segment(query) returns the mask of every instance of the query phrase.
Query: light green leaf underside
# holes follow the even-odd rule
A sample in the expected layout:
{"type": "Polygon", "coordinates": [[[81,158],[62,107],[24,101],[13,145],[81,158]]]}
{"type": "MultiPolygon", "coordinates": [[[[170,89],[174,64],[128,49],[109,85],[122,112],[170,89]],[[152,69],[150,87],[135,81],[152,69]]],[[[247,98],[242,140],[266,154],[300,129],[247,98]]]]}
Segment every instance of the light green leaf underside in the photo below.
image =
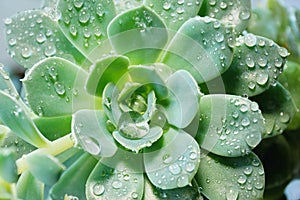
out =
{"type": "Polygon", "coordinates": [[[31,68],[36,63],[40,61],[45,58],[55,56],[62,57],[71,61],[73,61],[79,64],[89,65],[89,61],[86,61],[85,57],[66,39],[64,35],[59,28],[55,21],[54,21],[42,11],[37,10],[28,11],[22,12],[6,20],[6,36],[8,44],[9,53],[15,61],[26,68],[31,68]]]}
{"type": "Polygon", "coordinates": [[[178,70],[178,71],[171,75],[166,81],[166,86],[169,91],[168,101],[168,105],[163,108],[169,123],[179,128],[184,128],[189,125],[194,118],[198,111],[199,102],[200,98],[200,92],[198,86],[196,82],[191,75],[191,74],[186,71],[182,70],[178,70]]]}
{"type": "Polygon", "coordinates": [[[86,87],[87,91],[91,94],[93,95],[102,96],[103,90],[107,83],[111,82],[115,84],[116,84],[120,81],[125,78],[126,79],[125,77],[121,77],[127,72],[128,65],[129,67],[129,59],[123,56],[109,56],[97,61],[90,69],[89,76],[87,80],[86,87]]]}
{"type": "Polygon", "coordinates": [[[231,49],[227,43],[227,29],[219,21],[207,17],[203,18],[198,16],[185,22],[174,37],[166,50],[167,51],[163,57],[162,62],[176,70],[183,69],[191,73],[198,83],[206,82],[216,77],[217,77],[227,69],[231,63],[233,54],[231,49]]]}
{"type": "Polygon", "coordinates": [[[208,16],[212,18],[215,18],[219,20],[228,26],[233,26],[235,27],[235,31],[237,35],[241,33],[242,31],[246,29],[247,26],[251,16],[251,0],[228,0],[222,1],[210,0],[206,0],[202,8],[205,12],[199,14],[201,15],[208,16]]]}
{"type": "Polygon", "coordinates": [[[196,178],[200,187],[202,188],[202,193],[210,199],[226,200],[229,199],[261,199],[263,198],[265,179],[264,174],[264,170],[262,164],[258,158],[253,152],[248,155],[243,157],[233,158],[229,158],[221,157],[211,154],[201,156],[201,160],[199,169],[196,178]]]}
{"type": "Polygon", "coordinates": [[[5,91],[6,92],[12,96],[18,96],[18,93],[11,80],[8,73],[2,68],[4,67],[0,62],[0,89],[1,91],[5,91]]]}
{"type": "Polygon", "coordinates": [[[91,0],[69,2],[71,1],[60,0],[57,7],[58,11],[62,14],[61,18],[58,22],[61,29],[66,36],[78,50],[84,54],[88,59],[93,51],[103,51],[107,53],[110,51],[109,41],[108,43],[107,39],[107,27],[109,23],[113,18],[116,15],[113,1],[91,0]],[[95,48],[100,48],[100,50],[95,48]]]}
{"type": "Polygon", "coordinates": [[[290,93],[279,83],[277,83],[276,86],[272,86],[267,90],[263,93],[259,95],[252,98],[252,100],[256,101],[259,105],[266,122],[266,135],[263,137],[271,137],[280,134],[287,128],[288,124],[292,119],[296,111],[297,110],[293,101],[290,93]]]}
{"type": "Polygon", "coordinates": [[[52,185],[56,183],[59,178],[60,175],[65,168],[58,160],[58,159],[50,155],[42,154],[35,154],[26,157],[26,163],[28,167],[28,171],[38,180],[42,182],[47,185],[52,185]]]}
{"type": "Polygon", "coordinates": [[[13,132],[18,136],[23,139],[27,142],[35,146],[40,147],[46,146],[48,142],[46,138],[41,134],[34,124],[29,115],[26,108],[24,108],[23,104],[20,104],[20,103],[16,98],[12,97],[1,91],[0,92],[0,121],[10,128],[12,132],[13,132]]]}
{"type": "Polygon", "coordinates": [[[48,117],[69,115],[80,109],[87,108],[96,108],[99,106],[96,104],[97,98],[88,94],[85,90],[84,87],[88,74],[76,65],[66,60],[59,58],[49,58],[38,63],[28,71],[23,81],[26,91],[26,97],[31,108],[38,116],[48,117]]]}
{"type": "Polygon", "coordinates": [[[83,154],[80,158],[63,173],[58,182],[57,181],[50,190],[50,196],[52,199],[59,200],[64,200],[65,194],[73,196],[75,196],[80,199],[84,199],[86,198],[85,193],[85,187],[88,177],[98,161],[95,158],[88,154],[83,154]]]}
{"type": "Polygon", "coordinates": [[[230,95],[206,95],[201,98],[200,105],[200,118],[198,132],[196,138],[201,147],[215,154],[228,157],[235,157],[247,154],[252,149],[258,145],[261,140],[262,136],[265,132],[265,128],[264,119],[259,109],[258,104],[242,97],[230,95]]]}
{"type": "Polygon", "coordinates": [[[44,186],[41,182],[34,178],[32,174],[30,172],[26,171],[21,175],[16,186],[17,191],[17,195],[19,199],[24,199],[39,200],[43,200],[44,198],[44,186]]]}
{"type": "Polygon", "coordinates": [[[1,148],[0,151],[0,179],[4,179],[6,181],[10,183],[14,183],[17,182],[18,179],[16,162],[16,157],[13,151],[13,149],[7,149],[1,148]]]}
{"type": "Polygon", "coordinates": [[[253,96],[257,95],[268,89],[271,85],[275,83],[283,69],[285,63],[285,59],[288,55],[287,50],[279,46],[269,39],[258,36],[252,34],[248,34],[237,39],[236,47],[234,49],[234,58],[230,67],[222,76],[226,91],[226,93],[242,95],[253,96]]]}
{"type": "Polygon", "coordinates": [[[171,189],[184,187],[190,184],[198,168],[200,160],[200,151],[199,146],[194,139],[190,135],[183,131],[179,131],[170,128],[168,132],[163,135],[162,139],[157,142],[149,148],[144,150],[144,161],[146,173],[150,181],[153,185],[162,189],[171,189]]]}
{"type": "Polygon", "coordinates": [[[283,84],[284,87],[287,88],[290,93],[292,97],[294,102],[296,105],[298,109],[290,124],[288,126],[289,129],[295,130],[299,128],[300,128],[300,94],[300,81],[299,77],[300,71],[300,65],[296,63],[288,61],[284,69],[283,73],[280,77],[279,80],[281,84],[283,84]]]}
{"type": "Polygon", "coordinates": [[[157,60],[161,50],[166,44],[168,39],[168,34],[166,28],[164,24],[161,20],[152,10],[143,6],[138,8],[125,12],[115,17],[110,23],[108,27],[108,36],[110,40],[114,50],[118,53],[122,55],[126,55],[130,60],[130,65],[138,64],[153,63],[157,60]]]}
{"type": "Polygon", "coordinates": [[[198,199],[200,200],[200,194],[198,189],[196,185],[192,185],[192,186],[189,185],[182,188],[179,188],[167,190],[163,190],[152,185],[150,181],[149,180],[145,178],[145,183],[144,196],[144,200],[145,198],[153,200],[179,200],[186,199],[184,200],[198,199]]]}
{"type": "Polygon", "coordinates": [[[90,175],[87,182],[86,188],[86,192],[87,198],[92,200],[101,199],[118,199],[123,200],[132,199],[136,199],[140,200],[143,196],[144,186],[144,181],[142,163],[142,158],[140,154],[135,154],[121,150],[120,150],[112,157],[108,158],[104,158],[100,160],[90,175]]]}
{"type": "Polygon", "coordinates": [[[144,0],[144,4],[156,12],[158,16],[160,16],[168,28],[174,30],[174,31],[178,30],[185,21],[197,15],[198,12],[202,4],[203,0],[194,0],[186,1],[182,0],[176,1],[168,0],[164,1],[158,0],[144,0]]]}
{"type": "Polygon", "coordinates": [[[76,112],[73,116],[72,127],[72,134],[76,142],[76,146],[80,147],[87,152],[93,155],[104,157],[110,157],[114,155],[117,150],[117,147],[110,132],[107,129],[107,118],[103,111],[87,110],[81,110],[76,112]]]}

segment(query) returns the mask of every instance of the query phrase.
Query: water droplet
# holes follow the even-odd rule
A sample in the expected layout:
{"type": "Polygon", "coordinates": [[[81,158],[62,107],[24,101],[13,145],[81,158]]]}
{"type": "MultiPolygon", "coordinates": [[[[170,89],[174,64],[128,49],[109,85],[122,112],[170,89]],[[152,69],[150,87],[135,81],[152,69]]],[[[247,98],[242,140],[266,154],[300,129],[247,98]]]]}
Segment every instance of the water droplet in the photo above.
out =
{"type": "Polygon", "coordinates": [[[283,62],[281,58],[275,58],[274,63],[275,67],[281,68],[280,67],[282,66],[283,62]]]}
{"type": "Polygon", "coordinates": [[[166,164],[170,163],[173,159],[169,154],[165,154],[163,157],[163,162],[166,164]]]}
{"type": "Polygon", "coordinates": [[[226,3],[222,1],[220,4],[220,8],[222,9],[226,9],[227,7],[227,3],[226,3]]]}
{"type": "Polygon", "coordinates": [[[21,53],[22,57],[26,59],[30,57],[31,57],[32,53],[32,52],[31,48],[27,47],[23,47],[25,48],[22,48],[21,53]]]}
{"type": "Polygon", "coordinates": [[[245,173],[243,174],[250,175],[253,171],[253,170],[251,166],[249,166],[245,168],[243,172],[245,173]]]}
{"type": "Polygon", "coordinates": [[[279,55],[284,58],[288,56],[289,54],[289,52],[287,51],[288,50],[282,47],[281,46],[278,50],[279,55]]]}
{"type": "Polygon", "coordinates": [[[77,37],[77,32],[78,34],[77,29],[74,25],[71,25],[70,27],[70,31],[69,29],[71,35],[75,37],[76,35],[77,37]]]}
{"type": "Polygon", "coordinates": [[[257,146],[261,140],[261,136],[259,132],[255,134],[251,134],[253,133],[247,135],[245,140],[249,147],[253,148],[257,146]]]}
{"type": "Polygon", "coordinates": [[[257,62],[260,67],[265,67],[266,66],[268,61],[267,60],[265,57],[259,57],[259,60],[258,58],[257,62]]]}
{"type": "Polygon", "coordinates": [[[236,111],[235,110],[232,114],[232,117],[235,119],[237,119],[239,116],[238,112],[236,111]]]}
{"type": "Polygon", "coordinates": [[[56,93],[61,96],[65,94],[66,90],[65,92],[65,88],[63,84],[59,82],[55,82],[54,85],[56,93]]]}
{"type": "Polygon", "coordinates": [[[193,152],[191,152],[189,157],[191,158],[189,159],[195,160],[197,157],[197,153],[193,152]]]}
{"type": "Polygon", "coordinates": [[[262,86],[266,84],[267,83],[269,79],[269,75],[266,73],[260,73],[257,78],[256,80],[257,84],[261,85],[262,86]]]}
{"type": "Polygon", "coordinates": [[[217,32],[215,35],[215,40],[220,43],[221,42],[225,41],[224,40],[224,36],[221,32],[217,32]]]}
{"type": "Polygon", "coordinates": [[[176,10],[177,13],[179,14],[183,14],[185,11],[183,7],[178,7],[176,10]]]}
{"type": "Polygon", "coordinates": [[[85,8],[81,10],[79,14],[79,21],[84,24],[88,22],[90,19],[90,13],[87,8],[85,8]]]}
{"type": "Polygon", "coordinates": [[[12,18],[5,18],[4,21],[5,25],[10,25],[12,22],[12,18]]]}
{"type": "Polygon", "coordinates": [[[216,5],[216,0],[209,0],[208,4],[209,2],[209,5],[213,6],[216,5]]]}
{"type": "Polygon", "coordinates": [[[280,112],[280,122],[285,123],[285,124],[289,122],[290,121],[290,117],[288,113],[280,112]]]}
{"type": "Polygon", "coordinates": [[[250,18],[251,14],[251,12],[247,9],[243,10],[242,10],[239,15],[239,18],[242,20],[248,20],[250,18]]]}
{"type": "Polygon", "coordinates": [[[259,160],[255,159],[252,160],[252,165],[256,167],[258,167],[260,164],[259,160]]]}
{"type": "Polygon", "coordinates": [[[74,0],[74,6],[77,8],[81,8],[83,6],[84,2],[83,0],[74,0]]]}
{"type": "Polygon", "coordinates": [[[174,175],[176,175],[180,173],[181,172],[181,168],[180,167],[177,163],[174,163],[168,167],[169,171],[174,175]]]}
{"type": "Polygon", "coordinates": [[[237,180],[239,184],[245,184],[247,180],[247,177],[243,174],[239,176],[238,180],[237,180]]]}
{"type": "Polygon", "coordinates": [[[105,11],[102,5],[103,4],[98,4],[96,8],[96,12],[99,17],[103,17],[105,15],[105,11]]]}
{"type": "Polygon", "coordinates": [[[102,195],[105,191],[105,187],[101,184],[95,184],[93,187],[93,191],[94,195],[98,196],[102,195]]]}
{"type": "Polygon", "coordinates": [[[113,181],[112,183],[112,187],[115,189],[119,189],[123,186],[122,182],[118,181],[113,181]]]}
{"type": "Polygon", "coordinates": [[[195,167],[195,163],[189,162],[188,162],[185,167],[186,171],[190,173],[194,171],[196,166],[195,167]]]}
{"type": "Polygon", "coordinates": [[[42,43],[46,41],[46,36],[42,33],[40,33],[36,35],[36,40],[38,43],[42,43]]]}
{"type": "Polygon", "coordinates": [[[246,64],[249,68],[253,68],[255,65],[254,59],[252,57],[248,56],[246,59],[246,64]]]}
{"type": "Polygon", "coordinates": [[[12,46],[16,45],[17,41],[15,38],[11,38],[11,40],[10,38],[8,42],[10,46],[12,46]]]}
{"type": "Polygon", "coordinates": [[[243,127],[248,127],[250,125],[250,121],[249,118],[245,117],[246,118],[242,119],[241,124],[243,127]]]}
{"type": "Polygon", "coordinates": [[[36,113],[37,111],[38,116],[42,117],[43,115],[43,108],[41,106],[37,106],[36,113]]]}
{"type": "Polygon", "coordinates": [[[248,47],[252,47],[256,45],[257,41],[257,39],[255,35],[251,34],[247,34],[245,37],[245,43],[248,47]]]}
{"type": "Polygon", "coordinates": [[[171,3],[169,2],[165,2],[163,5],[163,9],[165,10],[169,10],[171,7],[171,3]]]}
{"type": "Polygon", "coordinates": [[[48,72],[52,80],[55,81],[57,80],[57,76],[58,74],[55,67],[53,66],[51,66],[48,70],[48,72]]]}
{"type": "Polygon", "coordinates": [[[259,109],[259,105],[255,102],[251,102],[250,107],[253,112],[257,112],[259,109]]]}
{"type": "Polygon", "coordinates": [[[251,80],[248,84],[248,88],[251,90],[254,90],[256,86],[257,85],[253,82],[251,80]]]}
{"type": "Polygon", "coordinates": [[[246,113],[248,110],[248,106],[246,104],[242,104],[240,108],[240,110],[242,113],[246,113]]]}
{"type": "Polygon", "coordinates": [[[56,47],[52,44],[51,44],[47,46],[44,51],[45,55],[48,57],[52,56],[56,54],[56,47]]]}
{"type": "Polygon", "coordinates": [[[255,182],[254,187],[259,190],[260,190],[264,188],[264,184],[263,181],[259,181],[259,180],[255,182]]]}
{"type": "MultiPolygon", "coordinates": [[[[84,136],[81,139],[83,148],[88,152],[93,155],[98,155],[101,151],[101,147],[97,142],[97,141],[92,138],[84,136]]],[[[80,127],[80,123],[78,127],[79,128],[79,132],[80,132],[80,128],[82,125],[82,123],[80,127]]]]}
{"type": "Polygon", "coordinates": [[[138,193],[134,192],[131,194],[131,196],[133,199],[137,199],[138,197],[138,193]]]}
{"type": "Polygon", "coordinates": [[[233,187],[230,187],[226,192],[226,199],[229,200],[236,200],[238,197],[239,193],[237,189],[233,187]]]}
{"type": "Polygon", "coordinates": [[[177,179],[177,186],[179,187],[183,187],[189,184],[188,175],[185,174],[181,176],[177,179]]]}

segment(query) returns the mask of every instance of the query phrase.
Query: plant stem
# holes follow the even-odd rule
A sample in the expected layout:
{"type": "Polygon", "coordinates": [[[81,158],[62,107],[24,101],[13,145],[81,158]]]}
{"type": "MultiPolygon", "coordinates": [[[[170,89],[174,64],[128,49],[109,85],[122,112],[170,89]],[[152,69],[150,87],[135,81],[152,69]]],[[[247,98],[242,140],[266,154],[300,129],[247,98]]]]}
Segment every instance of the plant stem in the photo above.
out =
{"type": "Polygon", "coordinates": [[[26,158],[29,156],[32,156],[36,154],[49,154],[53,156],[55,156],[69,149],[74,146],[74,142],[71,138],[71,134],[69,134],[56,140],[50,143],[48,147],[42,148],[40,148],[26,155],[24,155],[19,159],[16,162],[18,170],[18,174],[19,174],[23,173],[28,167],[26,158]]]}

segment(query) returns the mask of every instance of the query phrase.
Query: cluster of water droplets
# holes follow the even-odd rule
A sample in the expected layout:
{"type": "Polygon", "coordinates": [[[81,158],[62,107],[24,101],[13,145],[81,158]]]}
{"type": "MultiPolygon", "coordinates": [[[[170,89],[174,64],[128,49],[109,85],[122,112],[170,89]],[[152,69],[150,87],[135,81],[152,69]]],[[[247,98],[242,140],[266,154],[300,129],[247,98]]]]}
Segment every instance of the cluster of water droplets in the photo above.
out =
{"type": "Polygon", "coordinates": [[[62,17],[60,21],[60,24],[64,31],[71,36],[71,40],[75,40],[77,45],[81,45],[79,47],[86,50],[91,49],[102,43],[103,37],[106,38],[106,28],[108,23],[112,18],[111,13],[107,14],[109,6],[107,5],[113,5],[113,1],[104,1],[104,2],[97,0],[98,1],[92,0],[85,1],[83,0],[66,0],[61,3],[59,8],[64,9],[62,12],[62,17]]]}

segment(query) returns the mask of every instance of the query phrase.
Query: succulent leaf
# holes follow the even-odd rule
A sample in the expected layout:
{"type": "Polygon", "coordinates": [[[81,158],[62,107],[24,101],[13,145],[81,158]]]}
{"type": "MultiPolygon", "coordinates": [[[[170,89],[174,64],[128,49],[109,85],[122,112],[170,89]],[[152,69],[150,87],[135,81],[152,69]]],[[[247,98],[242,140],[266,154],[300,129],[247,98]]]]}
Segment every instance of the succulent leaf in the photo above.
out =
{"type": "Polygon", "coordinates": [[[193,138],[184,131],[180,131],[170,128],[168,132],[163,135],[162,139],[152,145],[151,147],[144,150],[144,161],[146,173],[150,181],[153,185],[162,189],[171,189],[184,187],[190,184],[196,172],[199,165],[200,157],[200,150],[199,146],[193,138]]]}
{"type": "Polygon", "coordinates": [[[14,85],[10,78],[8,73],[2,68],[4,67],[0,62],[0,91],[5,91],[12,96],[18,97],[18,93],[15,87],[14,86],[14,85]]]}
{"type": "Polygon", "coordinates": [[[257,156],[253,152],[248,155],[243,157],[231,158],[221,157],[211,154],[201,156],[201,160],[198,172],[196,176],[196,180],[198,181],[199,185],[202,189],[203,194],[210,199],[261,199],[263,198],[265,178],[264,174],[264,170],[261,162],[257,156]]]}
{"type": "Polygon", "coordinates": [[[0,179],[4,179],[6,182],[13,183],[17,182],[18,179],[16,162],[16,157],[12,149],[2,149],[1,147],[0,152],[0,179]]]}
{"type": "Polygon", "coordinates": [[[200,105],[200,118],[199,127],[196,139],[201,147],[215,154],[227,157],[236,157],[244,155],[248,153],[259,144],[265,131],[264,119],[257,103],[238,96],[217,94],[215,95],[206,95],[201,98],[200,105]]]}
{"type": "Polygon", "coordinates": [[[26,171],[21,175],[16,186],[17,194],[18,198],[23,199],[42,200],[44,199],[44,184],[36,179],[30,172],[26,171]]]}

